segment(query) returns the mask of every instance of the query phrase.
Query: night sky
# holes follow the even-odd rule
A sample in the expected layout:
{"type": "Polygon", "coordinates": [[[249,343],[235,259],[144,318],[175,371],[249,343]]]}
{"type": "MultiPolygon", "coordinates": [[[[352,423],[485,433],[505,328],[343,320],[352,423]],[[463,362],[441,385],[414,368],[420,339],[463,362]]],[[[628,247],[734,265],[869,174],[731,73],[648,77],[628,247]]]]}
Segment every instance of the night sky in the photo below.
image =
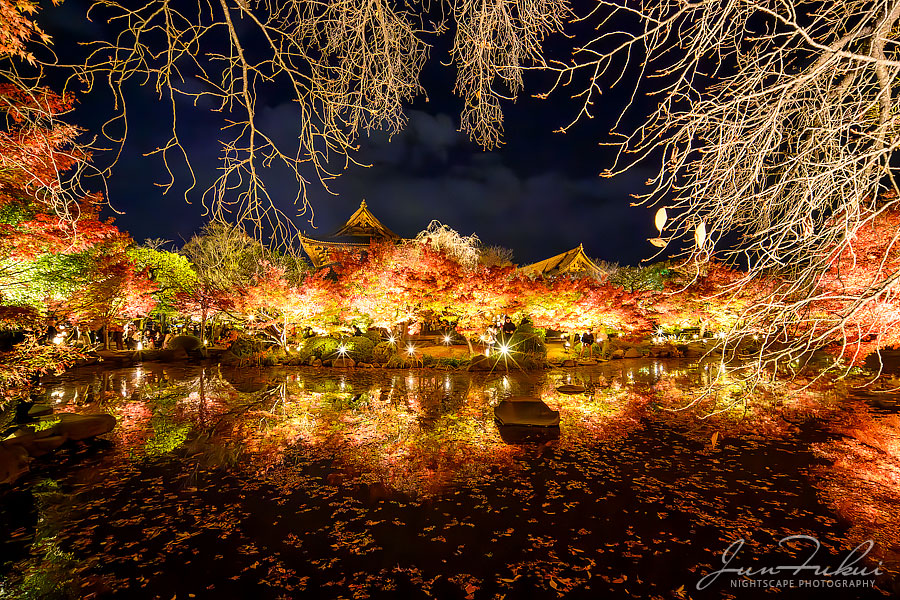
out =
{"type": "MultiPolygon", "coordinates": [[[[337,195],[328,194],[310,173],[309,195],[316,217],[311,225],[307,216],[295,218],[296,225],[314,237],[326,236],[338,228],[365,198],[371,211],[387,226],[402,236],[412,237],[434,218],[466,235],[476,233],[485,244],[510,247],[518,264],[530,263],[570,249],[582,242],[589,257],[631,265],[653,255],[654,248],[645,240],[655,235],[650,209],[630,206],[630,194],[642,192],[650,170],[639,170],[608,180],[597,175],[612,164],[612,151],[599,146],[625,102],[627,83],[619,90],[604,90],[604,105],[595,109],[597,117],[562,135],[553,131],[577,115],[578,105],[568,97],[576,90],[568,89],[544,101],[530,96],[545,90],[549,80],[536,73],[526,74],[526,90],[516,103],[505,103],[505,145],[487,153],[457,131],[462,100],[452,95],[455,70],[440,63],[449,63],[449,36],[436,40],[422,79],[429,98],[421,97],[408,108],[408,128],[391,139],[380,131],[360,140],[359,160],[371,168],[351,166],[330,187],[337,195]]],[[[157,184],[167,180],[161,158],[142,156],[167,142],[169,129],[168,106],[157,101],[152,87],[131,89],[129,135],[122,157],[106,182],[110,204],[120,213],[115,222],[138,240],[163,237],[179,246],[205,222],[200,196],[216,176],[220,114],[183,102],[179,108],[180,138],[186,143],[199,183],[184,202],[187,181],[184,170],[167,196],[157,184]]],[[[54,48],[63,59],[79,53],[74,43],[108,35],[101,24],[85,21],[83,0],[67,0],[58,7],[46,5],[38,20],[54,39],[54,48]]],[[[290,140],[296,110],[286,98],[262,94],[258,112],[264,127],[281,132],[290,140]]],[[[94,134],[111,114],[111,95],[104,89],[82,97],[72,120],[94,134]]],[[[266,180],[273,197],[284,199],[283,208],[290,215],[298,186],[290,174],[273,173],[266,180]]],[[[98,153],[97,164],[109,159],[98,153]]]]}

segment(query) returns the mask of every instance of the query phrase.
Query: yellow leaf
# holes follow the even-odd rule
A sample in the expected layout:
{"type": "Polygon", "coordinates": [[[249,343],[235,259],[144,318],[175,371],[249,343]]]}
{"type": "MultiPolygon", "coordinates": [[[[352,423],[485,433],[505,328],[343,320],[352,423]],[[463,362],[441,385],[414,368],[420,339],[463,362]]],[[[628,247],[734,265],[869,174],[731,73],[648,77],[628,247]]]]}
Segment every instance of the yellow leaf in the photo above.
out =
{"type": "Polygon", "coordinates": [[[696,229],[694,235],[697,248],[702,250],[705,244],[707,238],[707,234],[705,222],[701,222],[696,229]]]}
{"type": "Polygon", "coordinates": [[[713,449],[715,449],[717,444],[719,435],[718,431],[717,431],[715,432],[714,432],[711,438],[711,444],[713,449]]]}
{"type": "Polygon", "coordinates": [[[656,237],[658,238],[651,238],[649,239],[650,243],[657,247],[661,248],[665,248],[667,246],[667,242],[661,238],[656,237]]]}
{"type": "Polygon", "coordinates": [[[667,221],[667,212],[665,207],[661,207],[656,213],[655,218],[655,225],[659,232],[662,232],[667,221]]]}

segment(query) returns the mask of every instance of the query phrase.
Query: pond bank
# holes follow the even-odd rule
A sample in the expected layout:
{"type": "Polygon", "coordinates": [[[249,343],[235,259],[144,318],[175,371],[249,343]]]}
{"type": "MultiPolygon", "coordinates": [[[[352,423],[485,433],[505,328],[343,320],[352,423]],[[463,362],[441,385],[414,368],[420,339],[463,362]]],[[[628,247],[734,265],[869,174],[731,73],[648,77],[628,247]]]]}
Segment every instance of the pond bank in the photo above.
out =
{"type": "Polygon", "coordinates": [[[391,359],[355,360],[350,356],[331,352],[332,357],[314,355],[308,356],[296,351],[271,350],[241,357],[225,347],[207,347],[191,353],[182,348],[174,349],[131,351],[102,350],[93,352],[86,358],[76,362],[70,369],[102,365],[107,368],[127,367],[147,363],[194,363],[206,359],[232,366],[301,366],[345,368],[374,368],[405,369],[416,368],[461,369],[479,371],[535,370],[592,366],[611,360],[631,358],[701,358],[710,347],[703,341],[683,344],[616,343],[610,346],[605,358],[593,358],[590,354],[582,357],[561,343],[552,343],[545,346],[546,353],[536,354],[513,353],[509,354],[494,353],[491,357],[481,354],[472,355],[466,345],[435,344],[410,346],[411,352],[396,352],[391,359]]]}

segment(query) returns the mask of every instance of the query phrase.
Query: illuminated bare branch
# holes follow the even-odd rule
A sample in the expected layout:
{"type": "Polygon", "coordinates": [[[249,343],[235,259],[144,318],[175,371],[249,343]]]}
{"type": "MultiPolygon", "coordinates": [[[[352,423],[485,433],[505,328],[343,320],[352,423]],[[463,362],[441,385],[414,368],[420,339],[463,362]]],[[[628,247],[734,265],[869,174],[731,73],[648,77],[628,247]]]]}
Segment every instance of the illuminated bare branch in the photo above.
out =
{"type": "MultiPolygon", "coordinates": [[[[685,248],[680,257],[699,266],[714,257],[749,268],[747,276],[727,290],[727,295],[753,294],[755,300],[730,333],[723,362],[734,355],[737,344],[751,334],[763,336],[757,356],[759,366],[783,365],[809,356],[811,352],[837,339],[861,340],[894,325],[890,320],[879,321],[871,331],[846,331],[859,315],[896,293],[896,238],[881,248],[880,265],[865,285],[822,287],[823,277],[838,270],[861,230],[897,206],[891,160],[899,142],[896,91],[900,60],[896,43],[900,3],[895,0],[863,1],[826,4],[803,1],[648,2],[635,5],[603,0],[591,19],[620,19],[637,25],[617,31],[607,29],[577,50],[575,65],[557,65],[559,87],[573,81],[588,81],[578,92],[583,104],[579,118],[589,117],[601,88],[620,79],[622,71],[651,74],[658,104],[636,130],[620,132],[618,159],[607,175],[620,173],[655,156],[663,159],[638,204],[666,207],[669,218],[660,238],[672,248],[685,248]],[[774,287],[754,288],[764,281],[777,281],[774,287]]],[[[853,358],[852,344],[844,354],[853,358]]]]}

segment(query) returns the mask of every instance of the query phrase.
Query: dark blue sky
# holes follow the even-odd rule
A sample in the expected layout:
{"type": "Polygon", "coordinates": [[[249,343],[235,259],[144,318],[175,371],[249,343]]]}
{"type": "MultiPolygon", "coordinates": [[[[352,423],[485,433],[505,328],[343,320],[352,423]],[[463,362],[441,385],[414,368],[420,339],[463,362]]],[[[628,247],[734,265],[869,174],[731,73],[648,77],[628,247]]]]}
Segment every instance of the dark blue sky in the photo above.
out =
{"type": "MultiPolygon", "coordinates": [[[[449,63],[446,40],[437,42],[422,78],[429,99],[420,98],[408,108],[409,126],[391,139],[380,131],[360,140],[359,161],[373,165],[369,168],[350,166],[330,187],[337,195],[328,194],[314,179],[308,191],[316,216],[311,225],[305,216],[296,219],[297,225],[311,235],[326,235],[336,229],[365,199],[373,213],[400,235],[413,236],[435,218],[464,234],[476,233],[484,243],[511,247],[519,264],[540,260],[583,243],[589,256],[630,265],[652,255],[654,248],[645,240],[654,235],[651,210],[629,206],[631,193],[642,193],[647,171],[605,180],[597,175],[612,164],[610,151],[599,146],[626,100],[613,90],[602,97],[608,104],[598,108],[598,116],[564,135],[552,132],[575,116],[577,109],[568,89],[546,101],[529,96],[544,91],[547,82],[534,73],[526,76],[526,91],[516,103],[505,103],[505,145],[487,153],[457,131],[462,100],[451,95],[455,71],[440,62],[449,63]]],[[[129,135],[122,157],[107,182],[110,205],[120,212],[115,221],[136,239],[163,238],[182,243],[205,222],[200,197],[216,175],[222,115],[186,103],[179,107],[180,136],[190,154],[199,186],[183,200],[187,180],[184,169],[176,166],[177,183],[166,196],[158,185],[167,178],[160,156],[143,156],[167,142],[169,127],[168,106],[157,101],[152,88],[132,88],[129,107],[129,135]]],[[[72,44],[105,35],[102,26],[85,21],[81,0],[68,0],[57,7],[46,6],[39,20],[54,39],[60,56],[77,52],[72,44]]],[[[111,113],[110,95],[102,89],[81,98],[73,120],[94,133],[111,113]]],[[[291,133],[296,108],[288,101],[270,93],[257,110],[265,127],[291,133]]],[[[283,199],[283,209],[290,215],[298,184],[287,174],[275,174],[267,181],[274,197],[283,199]]],[[[98,165],[109,158],[98,154],[98,165]]]]}

